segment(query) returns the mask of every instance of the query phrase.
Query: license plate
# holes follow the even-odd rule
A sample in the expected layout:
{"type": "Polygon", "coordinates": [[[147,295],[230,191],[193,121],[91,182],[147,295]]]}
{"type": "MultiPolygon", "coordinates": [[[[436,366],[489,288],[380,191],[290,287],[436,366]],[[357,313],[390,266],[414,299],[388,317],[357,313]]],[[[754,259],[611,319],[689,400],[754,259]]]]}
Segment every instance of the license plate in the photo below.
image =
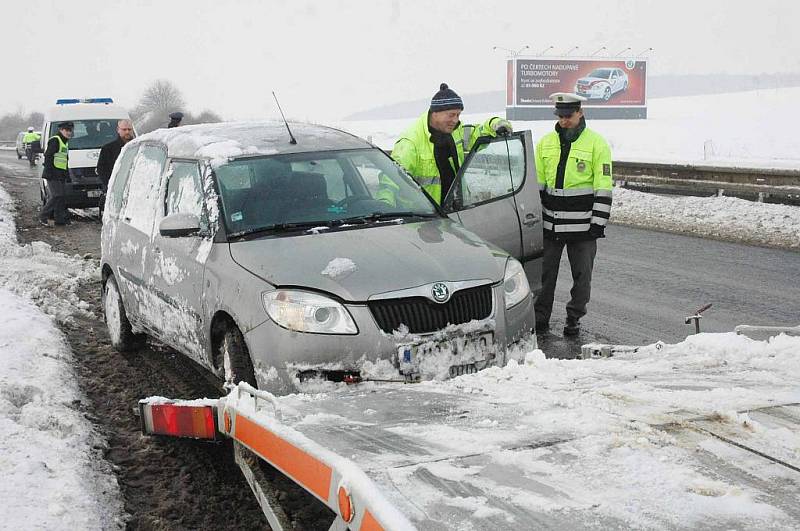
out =
{"type": "Polygon", "coordinates": [[[96,198],[96,197],[100,197],[101,193],[101,191],[99,190],[88,190],[87,193],[87,197],[96,198]]]}
{"type": "Polygon", "coordinates": [[[441,341],[430,341],[413,344],[399,345],[397,349],[400,372],[408,378],[429,377],[438,377],[448,375],[452,377],[475,372],[485,367],[495,355],[495,351],[492,332],[485,333],[460,336],[441,341]]]}

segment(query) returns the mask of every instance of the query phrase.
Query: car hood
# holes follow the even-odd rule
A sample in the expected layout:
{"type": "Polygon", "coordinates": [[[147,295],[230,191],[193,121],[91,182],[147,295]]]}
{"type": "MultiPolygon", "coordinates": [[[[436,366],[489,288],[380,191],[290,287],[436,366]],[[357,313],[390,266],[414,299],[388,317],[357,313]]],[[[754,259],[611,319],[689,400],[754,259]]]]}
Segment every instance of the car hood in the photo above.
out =
{"type": "Polygon", "coordinates": [[[371,295],[420,286],[439,281],[489,280],[493,283],[503,279],[507,254],[485,242],[461,226],[445,218],[417,223],[375,225],[368,228],[303,234],[296,236],[276,237],[230,243],[231,256],[235,262],[273,285],[303,287],[331,293],[347,301],[367,301],[371,295]]]}
{"type": "Polygon", "coordinates": [[[583,78],[579,78],[577,82],[581,82],[588,83],[595,81],[599,81],[608,82],[608,80],[604,78],[594,77],[581,77],[583,78]]]}

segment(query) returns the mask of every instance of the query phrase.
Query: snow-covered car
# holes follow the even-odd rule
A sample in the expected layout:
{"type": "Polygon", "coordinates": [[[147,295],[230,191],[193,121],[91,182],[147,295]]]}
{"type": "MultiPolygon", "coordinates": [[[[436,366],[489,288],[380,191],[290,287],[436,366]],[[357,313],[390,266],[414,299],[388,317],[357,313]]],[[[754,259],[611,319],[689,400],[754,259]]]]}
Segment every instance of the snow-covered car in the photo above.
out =
{"type": "Polygon", "coordinates": [[[542,237],[540,204],[529,130],[503,138],[482,138],[467,159],[441,209],[403,169],[378,148],[353,135],[318,125],[291,124],[297,143],[291,143],[284,122],[251,124],[209,124],[154,131],[128,143],[120,155],[109,184],[101,237],[104,311],[112,343],[121,350],[136,347],[138,334],[145,332],[187,355],[228,381],[244,380],[275,392],[290,392],[305,376],[358,377],[366,366],[404,378],[446,377],[504,362],[513,343],[534,336],[533,290],[540,288],[542,237]],[[385,200],[386,189],[393,191],[397,207],[385,200]]]}
{"type": "Polygon", "coordinates": [[[607,101],[616,93],[625,91],[627,89],[629,82],[627,74],[620,68],[596,68],[587,75],[578,79],[575,86],[575,93],[590,99],[600,99],[607,101]]]}

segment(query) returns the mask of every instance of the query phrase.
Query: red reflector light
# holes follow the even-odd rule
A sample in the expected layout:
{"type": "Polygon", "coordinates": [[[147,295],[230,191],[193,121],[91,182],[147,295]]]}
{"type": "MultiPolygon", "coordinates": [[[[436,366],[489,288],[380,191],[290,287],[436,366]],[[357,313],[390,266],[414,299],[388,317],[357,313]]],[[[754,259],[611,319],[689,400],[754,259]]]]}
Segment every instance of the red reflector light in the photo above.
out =
{"type": "Polygon", "coordinates": [[[155,434],[206,439],[216,439],[215,418],[213,408],[209,406],[184,406],[172,404],[152,404],[150,408],[152,423],[152,433],[155,434]]]}

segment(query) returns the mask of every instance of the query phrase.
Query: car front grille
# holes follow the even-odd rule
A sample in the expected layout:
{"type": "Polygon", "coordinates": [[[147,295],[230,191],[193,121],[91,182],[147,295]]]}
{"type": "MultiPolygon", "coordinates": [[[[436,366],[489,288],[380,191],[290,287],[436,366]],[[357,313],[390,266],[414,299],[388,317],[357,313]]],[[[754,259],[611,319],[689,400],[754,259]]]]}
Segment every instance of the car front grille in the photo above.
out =
{"type": "Polygon", "coordinates": [[[401,324],[407,326],[410,332],[415,334],[435,332],[451,324],[456,325],[487,318],[492,314],[492,285],[484,285],[455,292],[447,303],[439,304],[423,297],[413,297],[372,301],[368,302],[368,306],[379,327],[386,333],[391,333],[399,328],[401,324]]]}

